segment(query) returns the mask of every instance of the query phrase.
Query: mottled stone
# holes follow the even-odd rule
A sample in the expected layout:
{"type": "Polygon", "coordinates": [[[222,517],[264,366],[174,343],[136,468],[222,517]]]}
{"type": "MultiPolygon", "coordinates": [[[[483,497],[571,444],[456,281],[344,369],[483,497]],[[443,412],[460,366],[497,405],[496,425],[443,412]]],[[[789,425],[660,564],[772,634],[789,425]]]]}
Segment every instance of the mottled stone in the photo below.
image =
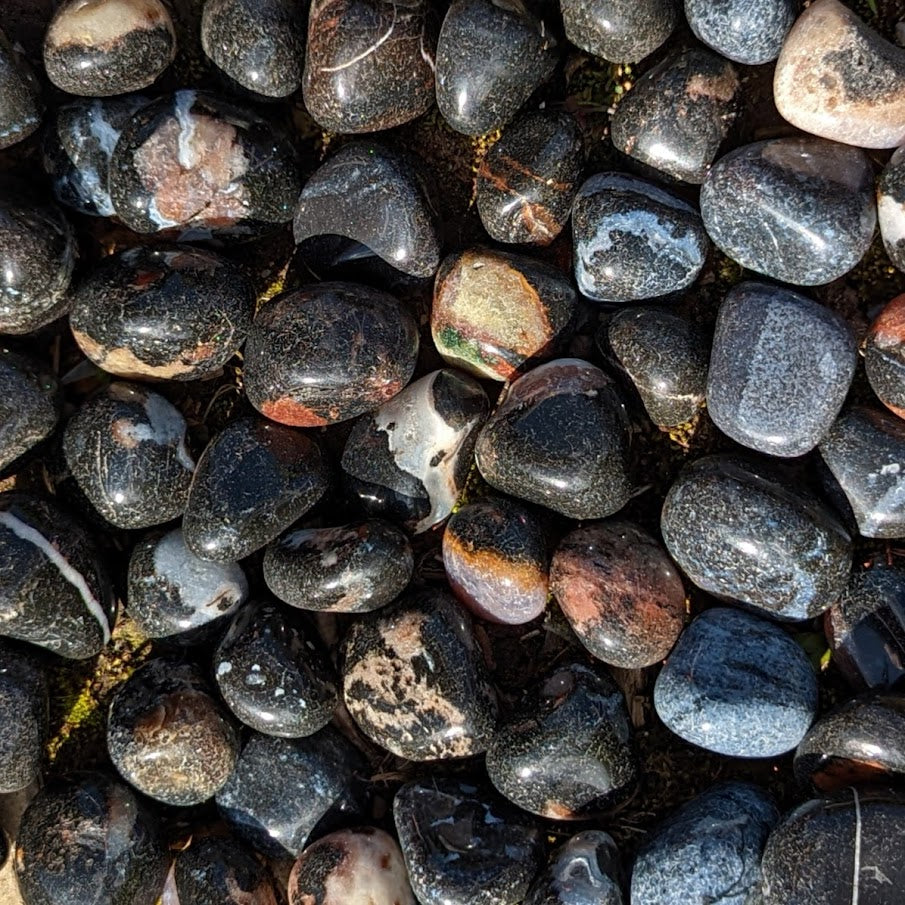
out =
{"type": "Polygon", "coordinates": [[[47,75],[57,87],[72,94],[91,96],[110,96],[139,90],[152,84],[176,57],[176,39],[173,22],[167,7],[161,0],[66,0],[56,11],[45,36],[43,54],[47,75]]]}
{"type": "Polygon", "coordinates": [[[338,831],[320,839],[304,851],[293,866],[289,881],[289,905],[416,905],[399,847],[395,840],[384,831],[371,827],[362,828],[338,831]]]}
{"type": "Polygon", "coordinates": [[[529,509],[517,502],[503,498],[489,498],[462,506],[447,523],[442,542],[442,556],[447,579],[455,595],[479,618],[505,624],[523,624],[540,616],[545,609],[548,593],[548,555],[546,539],[541,525],[529,509]]]}
{"type": "Polygon", "coordinates": [[[713,752],[736,757],[774,757],[793,749],[804,736],[814,718],[817,706],[817,680],[806,653],[784,630],[773,623],[741,610],[715,607],[700,614],[682,634],[654,684],[654,704],[658,715],[668,728],[685,740],[713,752]]]}
{"type": "Polygon", "coordinates": [[[873,322],[863,344],[865,370],[871,387],[878,398],[888,409],[901,418],[905,418],[905,294],[895,297],[882,309],[873,322]]]}
{"type": "Polygon", "coordinates": [[[25,812],[17,838],[15,868],[20,891],[27,905],[69,905],[73,903],[102,903],[106,905],[155,905],[163,887],[170,859],[154,817],[144,802],[127,786],[101,773],[84,773],[47,786],[38,793],[25,812]]]}
{"type": "Polygon", "coordinates": [[[419,161],[407,153],[376,142],[355,141],[345,145],[316,170],[304,186],[295,209],[293,227],[296,244],[320,235],[339,235],[361,244],[391,266],[413,277],[432,277],[440,263],[440,243],[435,220],[435,210],[419,161]]]}
{"type": "Polygon", "coordinates": [[[901,271],[905,271],[905,150],[897,148],[881,173],[877,183],[878,222],[882,239],[888,256],[893,265],[901,271]]]}
{"type": "Polygon", "coordinates": [[[341,134],[369,132],[393,128],[416,118],[427,111],[434,101],[434,61],[437,36],[436,14],[425,0],[410,0],[402,4],[381,0],[314,0],[308,20],[308,33],[303,84],[303,98],[308,112],[324,130],[341,134]]]}
{"type": "Polygon", "coordinates": [[[582,185],[575,199],[572,214],[575,277],[581,294],[596,301],[615,302],[639,301],[671,294],[688,288],[697,277],[706,259],[710,245],[698,212],[683,200],[650,182],[620,173],[609,172],[593,175],[582,185]]]}
{"type": "Polygon", "coordinates": [[[567,39],[581,49],[615,63],[636,62],[651,54],[665,42],[679,22],[680,14],[677,0],[559,0],[567,39]]]}
{"type": "Polygon", "coordinates": [[[109,168],[109,191],[117,216],[131,229],[140,233],[153,233],[170,228],[206,232],[250,233],[290,221],[300,184],[295,152],[288,140],[268,121],[252,111],[206,93],[186,89],[163,97],[139,109],[127,122],[114,149],[109,168]]]}
{"type": "Polygon", "coordinates": [[[313,439],[294,430],[253,418],[242,418],[234,421],[212,440],[199,459],[189,492],[183,523],[186,544],[193,553],[203,559],[226,562],[239,560],[267,544],[299,518],[323,495],[328,483],[327,466],[320,449],[313,439]]]}
{"type": "Polygon", "coordinates": [[[255,295],[246,272],[213,252],[182,245],[165,245],[156,247],[135,247],[105,258],[72,293],[73,304],[69,319],[73,334],[83,353],[102,369],[124,378],[186,381],[214,377],[241,346],[250,327],[255,295]]]}
{"type": "Polygon", "coordinates": [[[266,549],[263,564],[264,579],[271,591],[283,601],[304,610],[351,613],[370,612],[383,606],[397,597],[407,586],[414,572],[414,556],[406,534],[390,523],[380,519],[370,519],[337,527],[290,530],[266,549]]]}
{"type": "Polygon", "coordinates": [[[905,141],[905,51],[884,39],[838,0],[816,0],[799,17],[786,38],[777,62],[774,77],[774,99],[780,114],[794,126],[812,134],[864,148],[892,148],[905,141]]]}
{"type": "Polygon", "coordinates": [[[856,341],[849,326],[837,313],[797,293],[768,284],[745,282],[732,288],[720,307],[712,347],[707,388],[707,412],[720,430],[739,443],[757,451],[779,457],[795,457],[810,451],[828,432],[843,405],[855,372],[857,357],[856,341]]]}
{"type": "Polygon", "coordinates": [[[576,663],[563,664],[545,675],[525,693],[509,717],[501,723],[486,754],[486,768],[494,787],[522,809],[544,817],[560,820],[582,820],[598,816],[626,801],[634,791],[640,774],[633,746],[631,727],[623,695],[609,677],[576,663]]]}
{"type": "Polygon", "coordinates": [[[164,900],[160,905],[277,905],[272,879],[267,868],[241,845],[231,838],[214,836],[193,840],[188,848],[177,856],[172,874],[175,896],[170,901],[164,900]]]}
{"type": "Polygon", "coordinates": [[[0,495],[0,611],[0,634],[41,646],[61,656],[73,659],[85,659],[98,654],[109,640],[115,612],[115,603],[108,578],[88,533],[82,525],[55,505],[31,494],[8,492],[0,495]]]}
{"type": "Polygon", "coordinates": [[[32,70],[21,53],[12,47],[4,33],[0,30],[0,151],[30,136],[40,125],[43,108],[40,91],[40,86],[32,70]]]}
{"type": "Polygon", "coordinates": [[[67,424],[63,437],[63,449],[67,465],[81,490],[99,513],[110,523],[125,530],[161,524],[181,515],[185,507],[195,465],[186,447],[186,423],[181,413],[161,395],[132,384],[112,383],[100,394],[85,402],[67,424]]]}
{"type": "Polygon", "coordinates": [[[615,842],[608,834],[597,830],[587,830],[573,836],[553,853],[550,863],[536,878],[524,900],[523,905],[623,905],[619,859],[615,842]]]}
{"type": "Polygon", "coordinates": [[[471,619],[451,595],[437,588],[406,596],[392,606],[353,623],[342,644],[343,697],[347,708],[359,727],[372,740],[396,755],[417,761],[467,757],[485,751],[492,740],[497,714],[497,702],[481,649],[475,637],[471,619]]]}
{"type": "Polygon", "coordinates": [[[512,806],[492,790],[444,778],[408,782],[399,789],[393,803],[395,825],[412,887],[421,905],[516,905],[521,902],[542,862],[541,834],[534,820],[512,806]]]}
{"type": "Polygon", "coordinates": [[[48,683],[40,663],[26,650],[0,638],[0,725],[4,726],[0,739],[0,794],[10,793],[26,787],[38,779],[48,730],[48,683]]]}
{"type": "Polygon", "coordinates": [[[842,413],[818,447],[820,454],[848,501],[862,536],[875,538],[905,538],[905,424],[903,420],[882,411],[856,405],[842,413]]]}
{"type": "Polygon", "coordinates": [[[800,620],[817,616],[837,600],[847,582],[852,553],[851,539],[832,512],[814,496],[771,467],[729,455],[713,455],[698,460],[682,471],[666,495],[661,518],[661,529],[667,548],[684,573],[700,588],[720,598],[741,602],[782,620],[800,620]]]}
{"type": "Polygon", "coordinates": [[[58,422],[60,403],[57,381],[49,372],[44,364],[13,352],[0,345],[0,385],[3,389],[0,399],[0,471],[4,469],[51,434],[58,422]]]}
{"type": "Polygon", "coordinates": [[[756,900],[761,878],[760,861],[769,833],[779,820],[779,814],[771,798],[756,785],[735,781],[717,784],[681,807],[655,828],[642,845],[634,865],[631,880],[631,905],[689,905],[693,903],[706,903],[714,905],[749,905],[756,900]]]}
{"type": "Polygon", "coordinates": [[[490,237],[498,242],[540,245],[549,245],[563,229],[569,217],[584,163],[584,149],[581,131],[574,117],[562,111],[539,110],[527,113],[507,127],[500,138],[480,160],[475,191],[475,202],[482,224],[490,237]]]}
{"type": "Polygon", "coordinates": [[[615,362],[631,381],[638,392],[648,416],[660,427],[672,427],[692,420],[704,404],[708,365],[708,347],[699,330],[682,316],[660,308],[641,306],[618,310],[600,328],[597,335],[597,346],[615,362]]]}
{"type": "Polygon", "coordinates": [[[632,495],[632,485],[628,474],[630,437],[624,408],[611,379],[595,366],[578,359],[558,359],[536,368],[506,387],[497,408],[480,433],[475,450],[475,460],[485,480],[499,491],[542,505],[573,518],[601,518],[620,510],[632,495]]]}
{"type": "Polygon", "coordinates": [[[221,694],[233,713],[246,725],[264,734],[285,737],[311,736],[330,721],[338,701],[338,682],[328,656],[313,628],[295,614],[273,604],[266,603],[246,607],[238,614],[214,653],[213,670],[221,694]]]}
{"type": "Polygon", "coordinates": [[[145,637],[185,644],[206,641],[248,598],[248,583],[242,568],[236,563],[215,563],[199,559],[187,548],[181,528],[176,528],[162,536],[152,535],[141,539],[134,547],[129,561],[127,611],[145,637]]]}
{"type": "Polygon", "coordinates": [[[686,18],[694,34],[704,43],[725,57],[745,65],[758,65],[772,62],[779,54],[786,36],[794,21],[799,7],[798,0],[759,0],[755,3],[745,0],[685,0],[684,6],[686,18]]]}
{"type": "Polygon", "coordinates": [[[244,353],[244,387],[250,402],[269,419],[292,426],[317,427],[346,420],[375,409],[404,389],[414,371],[419,347],[418,325],[410,311],[388,293],[353,283],[331,282],[317,283],[277,295],[258,308],[244,353]]]}
{"type": "Polygon", "coordinates": [[[702,183],[734,121],[737,110],[737,95],[740,87],[737,73],[729,61],[703,50],[691,49],[672,55],[641,76],[619,103],[611,119],[611,138],[617,150],[677,179],[692,183],[702,183]]]}
{"type": "Polygon", "coordinates": [[[297,0],[206,0],[202,14],[200,35],[203,50],[213,63],[233,81],[247,90],[268,98],[284,98],[294,93],[301,83],[303,52],[303,7],[297,0]]]}
{"type": "Polygon", "coordinates": [[[769,836],[762,864],[762,900],[765,905],[845,905],[858,902],[872,905],[899,905],[905,882],[905,862],[901,855],[901,839],[905,829],[905,799],[898,793],[884,789],[852,787],[831,798],[813,799],[794,809],[769,836]]]}
{"type": "Polygon", "coordinates": [[[66,313],[71,304],[67,293],[77,254],[74,232],[59,210],[52,206],[36,203],[34,199],[10,195],[0,198],[0,275],[0,333],[23,334],[36,330],[66,313]]]}
{"type": "Polygon", "coordinates": [[[861,260],[872,240],[876,223],[872,167],[864,151],[810,137],[765,140],[737,148],[716,162],[704,182],[700,196],[701,214],[708,234],[715,244],[738,264],[778,280],[801,285],[822,285],[843,276],[861,260]]]}
{"type": "Polygon", "coordinates": [[[315,734],[301,739],[286,739],[254,734],[244,747],[232,776],[216,797],[218,809],[237,834],[263,853],[274,858],[299,857],[313,831],[346,815],[354,816],[354,778],[356,773],[365,774],[364,762],[357,750],[342,736],[329,726],[315,734]]]}
{"type": "Polygon", "coordinates": [[[446,369],[432,372],[416,381],[376,411],[360,419],[352,429],[342,454],[342,466],[350,492],[357,497],[369,515],[388,517],[401,522],[416,533],[420,533],[445,520],[450,514],[463,488],[469,471],[478,430],[488,416],[489,403],[485,392],[475,380],[459,372],[446,369]]]}
{"type": "Polygon", "coordinates": [[[565,536],[554,553],[550,570],[551,590],[578,638],[588,651],[599,660],[624,669],[638,669],[654,664],[667,656],[683,628],[685,612],[685,591],[677,570],[659,543],[633,524],[616,521],[583,526],[565,536]]]}

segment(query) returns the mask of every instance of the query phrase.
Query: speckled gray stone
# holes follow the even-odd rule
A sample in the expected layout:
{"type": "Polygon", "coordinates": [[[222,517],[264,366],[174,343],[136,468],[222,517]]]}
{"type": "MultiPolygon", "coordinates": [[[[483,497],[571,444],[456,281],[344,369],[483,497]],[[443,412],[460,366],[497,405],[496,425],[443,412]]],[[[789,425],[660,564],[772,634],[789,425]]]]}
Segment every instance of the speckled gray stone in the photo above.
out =
{"type": "Polygon", "coordinates": [[[33,133],[40,125],[43,106],[40,95],[40,86],[33,72],[21,54],[14,49],[2,31],[0,31],[0,150],[8,147],[24,139],[33,133]]]}
{"type": "Polygon", "coordinates": [[[572,215],[575,277],[581,293],[595,301],[626,302],[654,298],[680,291],[693,283],[704,264],[710,245],[699,214],[683,200],[650,182],[620,173],[606,172],[591,176],[580,188],[575,200],[572,215]]]}
{"type": "Polygon", "coordinates": [[[614,841],[605,831],[587,830],[573,836],[553,853],[549,865],[536,877],[522,905],[623,905],[624,901],[621,889],[621,875],[618,852],[614,841]]]}
{"type": "Polygon", "coordinates": [[[712,346],[707,393],[708,413],[717,427],[740,444],[760,452],[781,457],[795,457],[810,451],[826,435],[843,405],[855,371],[857,356],[856,341],[849,326],[838,314],[797,293],[767,284],[746,282],[733,287],[720,307],[712,346]]]}
{"type": "Polygon", "coordinates": [[[743,146],[722,157],[713,166],[702,187],[700,198],[701,214],[708,234],[717,246],[740,265],[781,281],[802,285],[821,285],[843,276],[859,262],[871,243],[877,221],[872,169],[864,151],[813,137],[769,139],[743,146]]]}
{"type": "Polygon", "coordinates": [[[779,813],[770,797],[757,786],[744,782],[733,781],[717,784],[681,807],[656,827],[643,843],[634,865],[631,881],[631,903],[635,905],[752,905],[760,885],[760,860],[769,832],[778,823],[779,813]]]}
{"type": "Polygon", "coordinates": [[[894,152],[881,174],[877,183],[878,222],[883,242],[888,256],[893,265],[901,271],[905,271],[905,148],[899,148],[894,152]]]}
{"type": "Polygon", "coordinates": [[[47,437],[54,429],[58,421],[60,404],[57,381],[46,368],[45,364],[18,354],[0,345],[0,385],[3,389],[0,395],[0,471],[4,469],[47,437]]]}
{"type": "Polygon", "coordinates": [[[742,602],[779,619],[799,620],[814,617],[834,603],[846,586],[852,553],[851,540],[833,513],[813,496],[771,467],[729,455],[713,455],[698,460],[682,471],[665,498],[660,525],[667,548],[685,574],[701,588],[717,597],[742,602]]]}
{"type": "Polygon", "coordinates": [[[177,855],[168,883],[172,891],[172,899],[165,893],[159,905],[277,905],[274,889],[274,880],[270,869],[241,844],[228,836],[208,836],[192,839],[188,848],[177,855]]]}
{"type": "Polygon", "coordinates": [[[13,792],[26,787],[38,778],[48,729],[48,685],[44,670],[38,660],[23,647],[0,638],[0,725],[4,726],[0,738],[0,794],[13,792]]]}
{"type": "Polygon", "coordinates": [[[692,30],[699,39],[725,57],[745,65],[757,65],[770,62],[779,55],[785,37],[794,22],[799,6],[798,0],[759,0],[755,3],[745,0],[685,0],[685,15],[692,30]]]}
{"type": "Polygon", "coordinates": [[[678,0],[559,0],[566,34],[571,42],[581,49],[615,63],[637,62],[650,54],[665,42],[679,21],[680,16],[678,0]]]}
{"type": "Polygon", "coordinates": [[[658,715],[668,728],[687,741],[714,752],[735,757],[774,757],[797,747],[817,713],[817,679],[805,652],[785,630],[766,620],[738,609],[712,608],[699,615],[683,633],[654,684],[654,704],[658,715]]]}

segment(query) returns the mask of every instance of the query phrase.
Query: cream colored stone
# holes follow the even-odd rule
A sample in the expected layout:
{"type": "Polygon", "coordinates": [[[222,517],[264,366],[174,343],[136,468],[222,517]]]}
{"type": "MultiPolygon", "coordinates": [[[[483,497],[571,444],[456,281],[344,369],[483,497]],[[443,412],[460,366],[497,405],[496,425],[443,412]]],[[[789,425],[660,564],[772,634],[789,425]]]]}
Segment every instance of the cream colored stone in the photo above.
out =
{"type": "Polygon", "coordinates": [[[164,28],[173,33],[173,26],[169,13],[160,0],[73,0],[58,11],[49,27],[46,40],[48,45],[58,49],[72,45],[102,48],[112,45],[129,33],[145,29],[164,28]]]}

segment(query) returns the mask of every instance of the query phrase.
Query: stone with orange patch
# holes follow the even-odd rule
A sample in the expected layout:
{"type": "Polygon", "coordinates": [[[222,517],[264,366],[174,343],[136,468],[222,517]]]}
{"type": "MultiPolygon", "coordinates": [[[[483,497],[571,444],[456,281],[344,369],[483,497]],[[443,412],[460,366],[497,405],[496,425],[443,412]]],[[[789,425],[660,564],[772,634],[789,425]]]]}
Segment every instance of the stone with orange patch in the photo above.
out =
{"type": "Polygon", "coordinates": [[[896,415],[905,419],[905,294],[895,297],[884,307],[874,321],[866,338],[863,349],[866,373],[872,389],[883,404],[896,415]]]}

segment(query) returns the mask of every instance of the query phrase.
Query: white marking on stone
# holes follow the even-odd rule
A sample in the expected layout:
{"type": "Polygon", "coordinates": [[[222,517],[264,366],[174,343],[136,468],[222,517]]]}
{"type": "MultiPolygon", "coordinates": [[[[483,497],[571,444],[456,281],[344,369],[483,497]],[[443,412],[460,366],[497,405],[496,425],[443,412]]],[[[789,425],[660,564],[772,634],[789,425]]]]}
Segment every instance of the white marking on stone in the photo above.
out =
{"type": "Polygon", "coordinates": [[[136,442],[150,441],[163,446],[175,445],[176,457],[180,464],[190,472],[194,472],[195,464],[189,455],[185,445],[186,423],[180,412],[164,398],[155,393],[149,393],[144,404],[144,408],[148,418],[148,423],[133,424],[122,428],[123,434],[136,442]]]}
{"type": "Polygon", "coordinates": [[[174,109],[180,129],[178,137],[178,159],[181,166],[187,170],[193,169],[197,162],[196,150],[193,145],[193,141],[196,123],[191,109],[196,99],[196,92],[190,90],[176,91],[174,109]]]}
{"type": "Polygon", "coordinates": [[[232,671],[232,665],[230,661],[225,661],[220,663],[217,669],[217,676],[220,677],[226,675],[232,671]]]}

